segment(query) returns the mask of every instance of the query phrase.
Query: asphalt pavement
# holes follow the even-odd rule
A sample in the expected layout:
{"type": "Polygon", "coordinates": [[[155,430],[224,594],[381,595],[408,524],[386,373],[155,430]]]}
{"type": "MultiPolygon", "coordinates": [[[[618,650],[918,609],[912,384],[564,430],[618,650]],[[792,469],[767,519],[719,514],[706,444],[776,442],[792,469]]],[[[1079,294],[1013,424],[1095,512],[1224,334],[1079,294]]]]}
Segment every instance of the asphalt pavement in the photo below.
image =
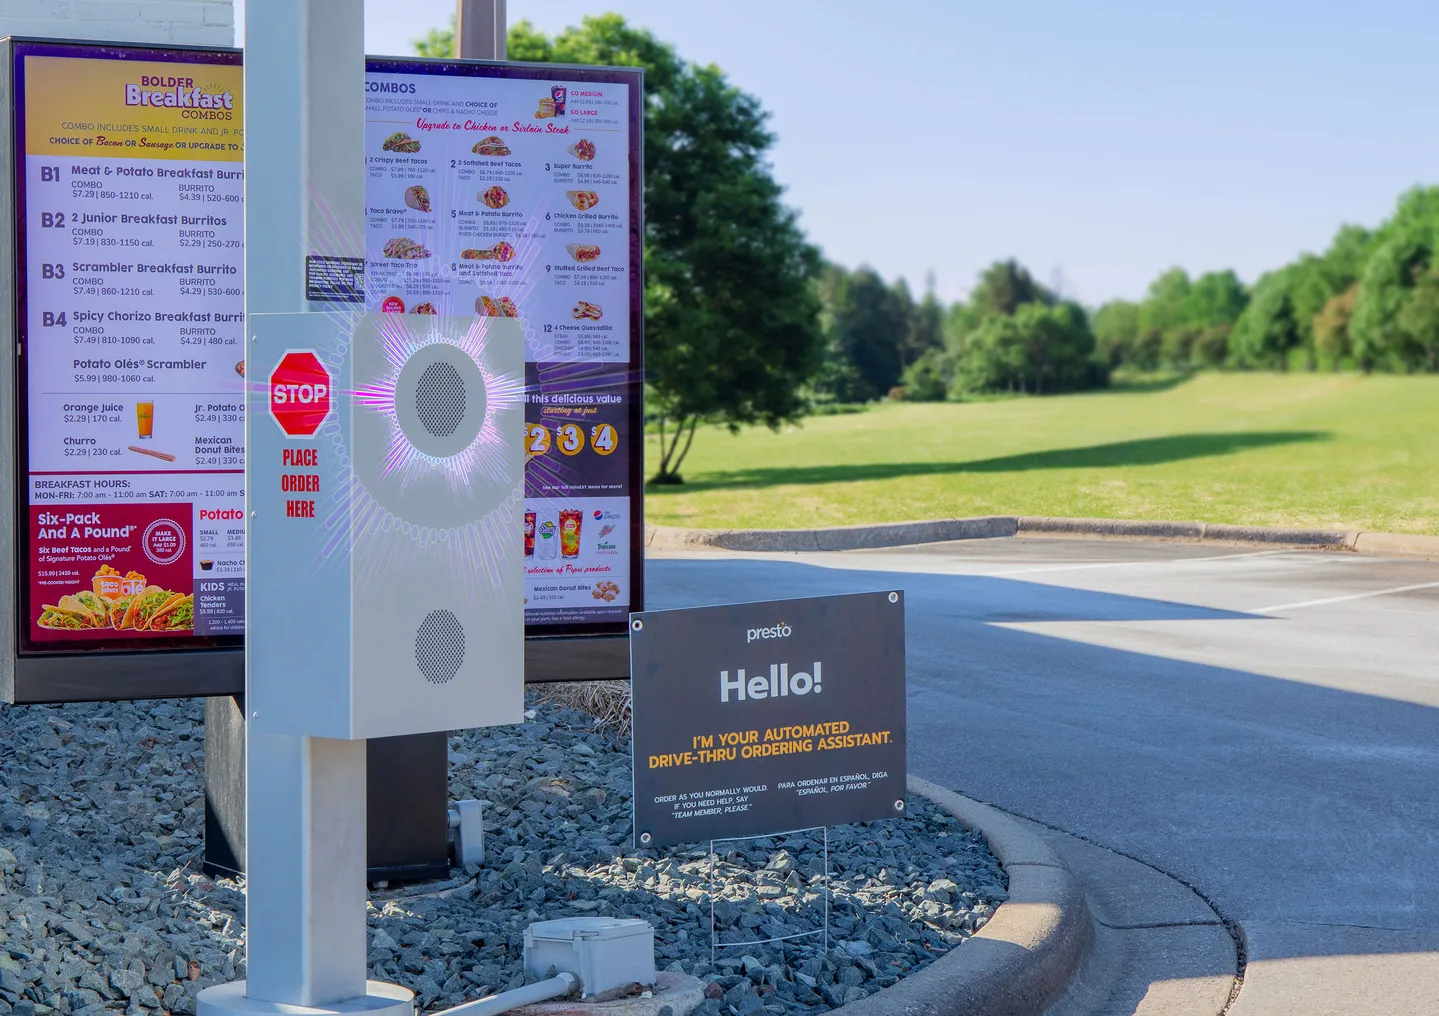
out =
{"type": "Polygon", "coordinates": [[[1241,987],[1226,1009],[1233,1016],[1278,1013],[1439,1014],[1439,622],[1439,563],[1322,552],[1097,540],[993,539],[882,550],[795,554],[677,553],[651,555],[647,576],[653,608],[892,588],[907,592],[909,770],[926,779],[1150,866],[1193,889],[1239,934],[1246,957],[1241,987]]]}

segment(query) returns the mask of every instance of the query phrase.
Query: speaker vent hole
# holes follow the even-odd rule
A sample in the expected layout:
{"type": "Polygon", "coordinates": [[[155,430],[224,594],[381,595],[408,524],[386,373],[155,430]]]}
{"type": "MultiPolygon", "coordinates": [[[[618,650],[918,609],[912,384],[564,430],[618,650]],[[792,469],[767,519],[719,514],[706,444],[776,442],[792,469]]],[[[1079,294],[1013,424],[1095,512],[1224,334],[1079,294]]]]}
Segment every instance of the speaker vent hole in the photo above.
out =
{"type": "Polygon", "coordinates": [[[416,410],[421,423],[431,435],[438,437],[449,437],[454,432],[465,415],[466,407],[466,391],[464,382],[457,370],[449,363],[435,362],[425,368],[416,387],[416,410]]]}
{"type": "Polygon", "coordinates": [[[417,630],[415,641],[415,651],[418,668],[429,682],[442,685],[454,678],[463,663],[465,648],[464,628],[454,614],[446,610],[431,611],[417,630]]]}

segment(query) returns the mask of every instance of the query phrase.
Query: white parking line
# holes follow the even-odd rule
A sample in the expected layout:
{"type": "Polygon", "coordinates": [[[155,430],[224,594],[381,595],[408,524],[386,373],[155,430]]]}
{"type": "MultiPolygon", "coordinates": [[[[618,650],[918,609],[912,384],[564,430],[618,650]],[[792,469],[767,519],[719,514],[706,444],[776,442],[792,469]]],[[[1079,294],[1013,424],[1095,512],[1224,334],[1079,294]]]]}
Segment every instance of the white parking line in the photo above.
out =
{"type": "Polygon", "coordinates": [[[1271,550],[1265,551],[1183,558],[1121,561],[1034,567],[984,573],[987,576],[1003,576],[1122,567],[1141,566],[1170,565],[1254,558],[1283,555],[1293,553],[1288,550],[1271,550]]]}
{"type": "Polygon", "coordinates": [[[1439,582],[1430,582],[1346,595],[1249,609],[1249,613],[1269,613],[1351,601],[1412,591],[1439,587],[1439,582]]]}

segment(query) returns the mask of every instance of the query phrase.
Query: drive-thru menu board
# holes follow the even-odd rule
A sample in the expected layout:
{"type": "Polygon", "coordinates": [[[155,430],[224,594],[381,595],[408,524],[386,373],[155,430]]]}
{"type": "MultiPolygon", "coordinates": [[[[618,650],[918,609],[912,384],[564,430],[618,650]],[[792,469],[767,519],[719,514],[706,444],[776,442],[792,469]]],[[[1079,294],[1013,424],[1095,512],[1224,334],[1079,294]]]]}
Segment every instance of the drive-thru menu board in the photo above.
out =
{"type": "Polygon", "coordinates": [[[525,509],[526,619],[530,633],[614,630],[642,600],[641,401],[639,71],[370,60],[367,81],[366,299],[370,309],[399,314],[447,314],[518,318],[524,323],[528,384],[525,509]]]}
{"type": "Polygon", "coordinates": [[[18,339],[18,618],[21,651],[235,645],[243,631],[243,210],[242,85],[238,54],[16,42],[14,57],[18,339]]]}
{"type": "MultiPolygon", "coordinates": [[[[242,76],[238,52],[20,41],[10,43],[16,245],[17,421],[16,610],[20,653],[240,646],[244,623],[244,200],[242,76]]],[[[528,384],[524,533],[528,634],[617,632],[642,601],[640,71],[371,60],[368,78],[366,297],[372,309],[405,314],[448,313],[520,318],[524,325],[528,384]]]]}

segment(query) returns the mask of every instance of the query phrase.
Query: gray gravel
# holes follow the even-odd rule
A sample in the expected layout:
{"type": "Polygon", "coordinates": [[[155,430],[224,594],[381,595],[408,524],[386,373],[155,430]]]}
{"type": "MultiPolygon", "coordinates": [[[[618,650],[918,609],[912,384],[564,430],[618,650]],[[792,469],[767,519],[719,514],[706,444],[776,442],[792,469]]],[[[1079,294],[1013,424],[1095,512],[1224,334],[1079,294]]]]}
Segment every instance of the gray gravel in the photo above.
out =
{"type": "MultiPolygon", "coordinates": [[[[487,863],[446,880],[372,892],[370,976],[409,986],[425,1009],[441,1008],[521,984],[522,931],[531,921],[583,914],[645,918],[655,925],[658,966],[699,976],[711,986],[701,1013],[818,1013],[872,993],[932,961],[985,923],[1005,894],[1004,873],[979,838],[924,799],[911,798],[907,818],[830,830],[829,950],[820,935],[788,943],[758,944],[758,940],[824,929],[824,860],[818,833],[717,844],[713,884],[708,850],[632,851],[628,742],[593,729],[588,715],[542,704],[518,727],[466,732],[451,738],[451,795],[485,801],[487,863]],[[715,917],[722,948],[711,950],[711,888],[715,917]]],[[[190,1014],[199,988],[243,975],[243,886],[199,875],[202,847],[202,707],[170,702],[0,709],[0,741],[7,749],[0,775],[0,920],[0,1016],[8,1012],[98,1016],[102,1009],[190,1014]]]]}

